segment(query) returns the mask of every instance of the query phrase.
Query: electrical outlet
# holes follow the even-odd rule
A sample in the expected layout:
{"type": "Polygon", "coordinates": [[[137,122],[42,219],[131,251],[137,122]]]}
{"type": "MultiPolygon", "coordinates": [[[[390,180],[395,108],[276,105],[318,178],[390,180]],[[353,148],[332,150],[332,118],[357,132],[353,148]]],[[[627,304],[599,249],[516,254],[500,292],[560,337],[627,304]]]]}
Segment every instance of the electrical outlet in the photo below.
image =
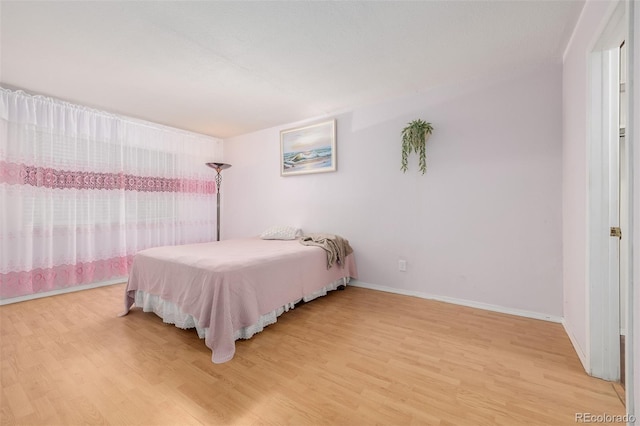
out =
{"type": "Polygon", "coordinates": [[[407,271],[407,261],[405,260],[399,260],[398,263],[398,270],[403,272],[407,271]]]}

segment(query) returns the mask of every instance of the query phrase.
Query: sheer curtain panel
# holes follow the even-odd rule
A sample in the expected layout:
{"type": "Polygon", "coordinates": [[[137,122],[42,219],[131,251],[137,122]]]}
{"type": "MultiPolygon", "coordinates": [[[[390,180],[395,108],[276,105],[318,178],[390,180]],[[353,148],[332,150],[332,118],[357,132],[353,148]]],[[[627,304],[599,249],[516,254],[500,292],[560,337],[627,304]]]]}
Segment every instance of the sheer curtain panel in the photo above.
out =
{"type": "Polygon", "coordinates": [[[0,88],[0,284],[0,301],[17,297],[124,278],[137,251],[150,247],[212,241],[215,227],[215,176],[204,164],[205,159],[220,157],[221,144],[218,139],[122,117],[48,98],[0,88]]]}

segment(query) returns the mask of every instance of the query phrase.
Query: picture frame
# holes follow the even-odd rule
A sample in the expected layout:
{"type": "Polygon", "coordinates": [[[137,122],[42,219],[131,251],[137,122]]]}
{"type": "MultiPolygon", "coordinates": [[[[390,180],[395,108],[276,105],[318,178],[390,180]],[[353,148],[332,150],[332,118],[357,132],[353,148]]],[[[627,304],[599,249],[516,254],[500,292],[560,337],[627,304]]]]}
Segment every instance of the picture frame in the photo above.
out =
{"type": "Polygon", "coordinates": [[[280,176],[330,172],[336,171],[336,120],[334,119],[313,124],[280,131],[280,176]]]}

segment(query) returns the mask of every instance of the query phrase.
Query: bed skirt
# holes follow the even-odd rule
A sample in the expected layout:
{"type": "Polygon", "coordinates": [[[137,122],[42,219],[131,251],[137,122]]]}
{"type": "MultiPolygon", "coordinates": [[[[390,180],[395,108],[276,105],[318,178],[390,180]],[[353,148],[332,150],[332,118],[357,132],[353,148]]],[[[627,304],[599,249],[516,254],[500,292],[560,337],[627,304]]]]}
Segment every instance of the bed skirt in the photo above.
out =
{"type": "MultiPolygon", "coordinates": [[[[162,319],[164,323],[172,324],[181,329],[188,329],[195,328],[200,339],[204,339],[207,333],[208,328],[203,328],[199,326],[197,320],[191,315],[183,312],[180,307],[170,301],[164,300],[156,295],[150,294],[138,289],[135,293],[135,305],[141,308],[145,312],[153,312],[162,319]]],[[[296,304],[302,301],[307,302],[326,295],[330,291],[335,290],[341,286],[346,286],[349,282],[351,278],[347,277],[333,282],[317,291],[302,298],[291,302],[279,307],[275,310],[259,317],[258,321],[254,324],[235,331],[234,336],[234,340],[243,339],[248,339],[260,332],[267,326],[277,322],[277,317],[294,308],[296,304]]]]}

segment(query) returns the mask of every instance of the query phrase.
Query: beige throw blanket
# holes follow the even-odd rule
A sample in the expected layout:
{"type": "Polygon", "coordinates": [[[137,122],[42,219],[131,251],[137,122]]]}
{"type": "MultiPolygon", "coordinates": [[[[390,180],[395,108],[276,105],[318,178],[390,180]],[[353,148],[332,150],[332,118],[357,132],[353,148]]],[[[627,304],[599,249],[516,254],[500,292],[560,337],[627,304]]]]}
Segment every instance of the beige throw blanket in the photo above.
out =
{"type": "Polygon", "coordinates": [[[347,256],[354,252],[347,240],[337,235],[317,233],[312,233],[304,236],[300,239],[300,243],[304,245],[321,247],[327,252],[327,269],[330,269],[335,263],[344,268],[344,262],[347,256]]]}

